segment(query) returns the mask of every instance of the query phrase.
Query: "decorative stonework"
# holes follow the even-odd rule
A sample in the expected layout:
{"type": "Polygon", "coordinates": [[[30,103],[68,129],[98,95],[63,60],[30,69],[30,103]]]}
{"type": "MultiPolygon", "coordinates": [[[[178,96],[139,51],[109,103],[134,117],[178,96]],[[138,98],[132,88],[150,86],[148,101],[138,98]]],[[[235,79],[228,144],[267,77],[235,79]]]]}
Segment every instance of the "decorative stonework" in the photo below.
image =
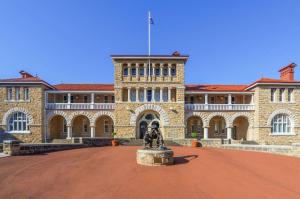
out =
{"type": "Polygon", "coordinates": [[[207,117],[206,114],[205,114],[202,112],[198,112],[190,111],[192,112],[188,112],[186,115],[185,120],[186,125],[187,123],[187,121],[190,117],[195,116],[200,118],[204,126],[204,124],[209,124],[209,121],[207,121],[207,117]]]}
{"type": "Polygon", "coordinates": [[[46,120],[48,124],[49,124],[51,120],[53,117],[58,115],[63,117],[67,122],[68,124],[70,121],[70,120],[66,113],[63,111],[56,110],[52,111],[48,113],[46,118],[48,119],[46,120]]]}
{"type": "Polygon", "coordinates": [[[228,127],[233,127],[234,120],[239,117],[243,117],[247,119],[250,127],[254,126],[253,125],[253,119],[252,114],[245,112],[238,112],[234,114],[230,117],[228,125],[228,127]]]}
{"type": "Polygon", "coordinates": [[[84,116],[85,116],[89,119],[90,125],[92,120],[93,122],[93,117],[91,113],[84,111],[76,111],[72,113],[71,113],[69,117],[69,120],[67,120],[67,125],[70,126],[71,126],[73,121],[75,118],[76,117],[81,115],[84,116]]]}
{"type": "Polygon", "coordinates": [[[226,127],[231,127],[229,126],[230,122],[230,117],[231,119],[230,115],[223,112],[217,112],[209,114],[206,120],[204,121],[203,122],[203,126],[205,127],[209,127],[210,120],[214,117],[216,116],[220,116],[224,118],[225,119],[226,127]]]}
{"type": "Polygon", "coordinates": [[[295,124],[297,124],[297,120],[296,117],[290,110],[286,109],[278,109],[274,111],[273,111],[269,117],[266,124],[268,126],[266,127],[271,127],[271,123],[273,118],[278,114],[284,114],[288,115],[291,122],[292,129],[294,126],[295,128],[295,124]]]}
{"type": "Polygon", "coordinates": [[[96,113],[95,113],[90,121],[91,122],[91,126],[94,126],[98,118],[102,116],[106,116],[110,117],[113,121],[114,124],[115,122],[115,118],[113,113],[108,111],[100,111],[96,113]]]}
{"type": "Polygon", "coordinates": [[[152,111],[151,110],[159,113],[161,120],[162,121],[164,126],[165,126],[169,125],[169,121],[168,114],[158,105],[150,104],[146,104],[136,108],[136,110],[131,115],[130,121],[130,125],[136,125],[136,121],[138,116],[143,112],[148,110],[152,111]]]}
{"type": "Polygon", "coordinates": [[[20,107],[15,107],[11,109],[10,109],[4,114],[2,122],[2,125],[7,125],[7,121],[9,117],[12,113],[19,112],[21,112],[27,115],[28,119],[28,124],[31,125],[33,124],[33,118],[31,114],[24,108],[20,107]]]}

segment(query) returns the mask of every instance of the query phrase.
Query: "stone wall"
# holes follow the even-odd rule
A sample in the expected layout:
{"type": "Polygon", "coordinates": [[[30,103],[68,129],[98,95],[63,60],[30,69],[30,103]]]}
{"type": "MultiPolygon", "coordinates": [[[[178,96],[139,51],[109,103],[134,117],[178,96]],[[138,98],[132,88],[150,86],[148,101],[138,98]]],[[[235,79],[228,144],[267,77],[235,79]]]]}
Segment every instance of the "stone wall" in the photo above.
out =
{"type": "MultiPolygon", "coordinates": [[[[17,111],[20,111],[28,115],[29,119],[29,124],[30,122],[29,129],[30,133],[6,133],[2,134],[3,139],[16,139],[25,142],[29,142],[36,143],[43,142],[44,138],[44,131],[43,127],[44,121],[44,90],[43,86],[34,85],[30,86],[26,85],[27,88],[29,88],[29,101],[6,101],[6,86],[2,85],[0,88],[0,129],[5,132],[7,129],[7,120],[10,115],[11,114],[17,111]]],[[[22,89],[24,85],[18,85],[21,89],[20,88],[21,93],[21,97],[23,100],[23,89],[22,89]]],[[[15,92],[13,88],[13,99],[15,99],[14,93],[15,92]]]]}
{"type": "MultiPolygon", "coordinates": [[[[289,86],[260,86],[255,89],[255,113],[254,118],[255,140],[260,143],[264,144],[289,144],[297,142],[300,142],[300,124],[299,126],[300,118],[300,90],[297,88],[294,89],[294,102],[271,102],[271,88],[289,88],[289,86]],[[296,135],[271,135],[271,120],[275,115],[280,113],[287,114],[290,118],[294,124],[293,133],[296,135]]],[[[287,92],[285,92],[285,99],[287,99],[287,92]]],[[[276,95],[278,99],[278,91],[276,95]]],[[[287,91],[287,89],[284,90],[287,91]]]]}

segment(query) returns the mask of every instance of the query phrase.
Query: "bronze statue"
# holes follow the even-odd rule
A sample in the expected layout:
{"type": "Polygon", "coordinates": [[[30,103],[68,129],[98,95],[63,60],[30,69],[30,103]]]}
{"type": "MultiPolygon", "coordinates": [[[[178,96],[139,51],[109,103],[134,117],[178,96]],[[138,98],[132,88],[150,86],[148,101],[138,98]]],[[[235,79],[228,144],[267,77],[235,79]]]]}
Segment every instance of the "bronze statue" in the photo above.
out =
{"type": "Polygon", "coordinates": [[[153,125],[152,124],[151,129],[149,133],[148,129],[144,136],[144,147],[147,148],[153,148],[153,140],[156,139],[156,148],[161,150],[166,149],[164,145],[164,142],[162,134],[158,127],[159,126],[153,125]]]}

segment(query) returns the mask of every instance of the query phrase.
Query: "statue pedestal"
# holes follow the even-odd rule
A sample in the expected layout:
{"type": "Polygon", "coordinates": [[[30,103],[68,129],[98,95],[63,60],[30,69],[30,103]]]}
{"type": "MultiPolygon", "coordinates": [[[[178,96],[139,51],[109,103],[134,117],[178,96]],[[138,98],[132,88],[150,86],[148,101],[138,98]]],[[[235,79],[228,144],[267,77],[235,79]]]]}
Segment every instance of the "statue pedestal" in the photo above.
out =
{"type": "Polygon", "coordinates": [[[174,154],[172,150],[170,149],[161,150],[157,149],[140,149],[138,150],[137,151],[137,157],[136,155],[137,163],[139,164],[149,166],[155,166],[170,165],[174,164],[174,160],[173,156],[174,154]]]}

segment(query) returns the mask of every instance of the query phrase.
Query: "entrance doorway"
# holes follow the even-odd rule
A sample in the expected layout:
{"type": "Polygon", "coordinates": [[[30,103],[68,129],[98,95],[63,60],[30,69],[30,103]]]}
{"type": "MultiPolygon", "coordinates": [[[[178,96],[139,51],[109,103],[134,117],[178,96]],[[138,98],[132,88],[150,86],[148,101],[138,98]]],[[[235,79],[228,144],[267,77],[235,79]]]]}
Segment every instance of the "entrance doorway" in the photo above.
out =
{"type": "Polygon", "coordinates": [[[145,113],[141,115],[139,120],[138,121],[138,127],[137,134],[137,138],[142,139],[143,139],[146,132],[153,126],[160,127],[160,119],[158,114],[154,113],[150,112],[152,113],[145,113]]]}

